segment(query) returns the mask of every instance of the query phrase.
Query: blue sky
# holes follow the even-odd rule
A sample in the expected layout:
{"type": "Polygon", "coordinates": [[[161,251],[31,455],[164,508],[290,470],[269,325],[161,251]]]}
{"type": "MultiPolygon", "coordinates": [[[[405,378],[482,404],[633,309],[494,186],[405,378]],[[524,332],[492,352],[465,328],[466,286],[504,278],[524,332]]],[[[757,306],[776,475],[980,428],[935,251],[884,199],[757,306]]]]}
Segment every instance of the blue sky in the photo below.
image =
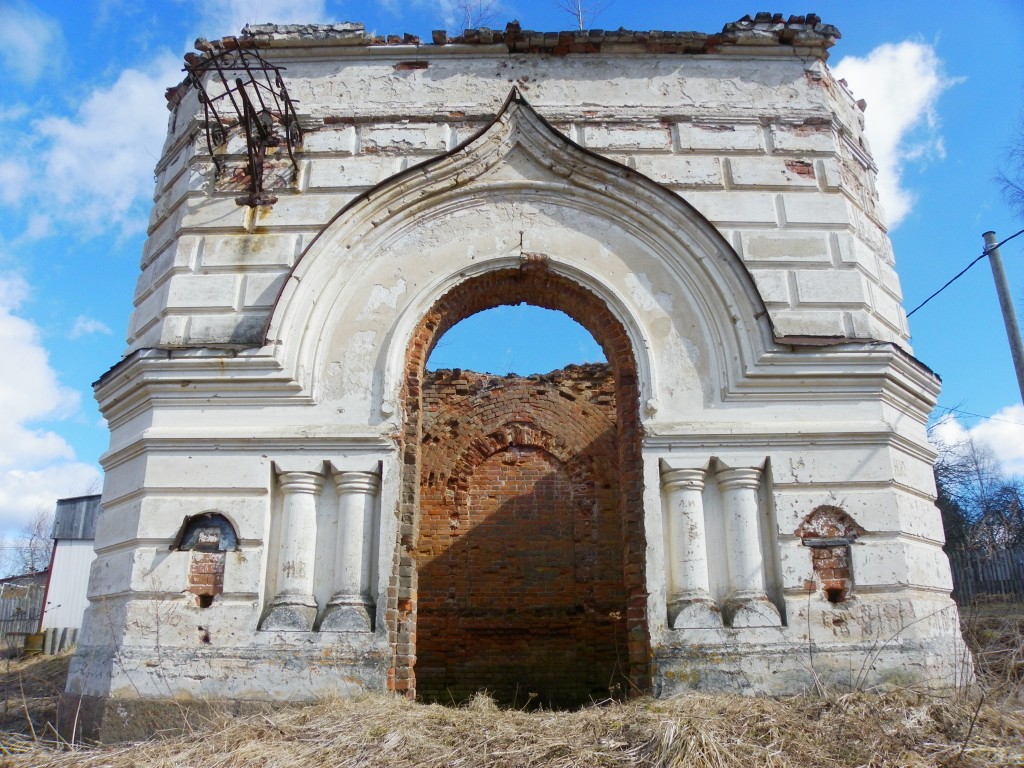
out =
{"type": "MultiPolygon", "coordinates": [[[[210,38],[237,33],[245,22],[360,21],[376,33],[414,33],[428,39],[431,29],[458,26],[451,0],[361,4],[323,0],[267,0],[263,3],[131,0],[0,0],[0,53],[4,66],[0,119],[4,148],[0,169],[0,338],[4,343],[4,375],[0,383],[0,533],[12,530],[58,497],[93,491],[107,435],[91,395],[91,383],[121,357],[153,186],[153,175],[166,125],[163,90],[181,79],[181,58],[198,35],[210,38]]],[[[907,307],[912,308],[982,251],[982,232],[993,228],[1003,238],[1024,226],[1005,203],[994,180],[1015,141],[1024,141],[1024,4],[1017,0],[980,0],[951,13],[935,2],[820,0],[810,8],[801,6],[772,8],[786,14],[813,11],[843,32],[829,62],[869,104],[866,113],[907,307]]],[[[969,433],[990,443],[1008,470],[1024,474],[1024,416],[988,266],[983,262],[911,319],[915,355],[943,377],[942,405],[964,411],[946,432],[954,437],[969,433]]],[[[596,18],[593,27],[713,31],[759,8],[743,2],[614,1],[596,18]]],[[[463,345],[446,339],[436,361],[526,373],[562,364],[563,359],[535,356],[547,350],[488,343],[491,361],[452,357],[463,345]]],[[[556,1],[495,0],[490,27],[517,18],[526,29],[570,29],[573,23],[556,1]]],[[[1002,249],[1019,314],[1024,315],[1024,236],[1002,249]]],[[[568,341],[566,352],[580,360],[596,356],[586,337],[568,341]]],[[[530,323],[507,315],[501,322],[530,323]]]]}

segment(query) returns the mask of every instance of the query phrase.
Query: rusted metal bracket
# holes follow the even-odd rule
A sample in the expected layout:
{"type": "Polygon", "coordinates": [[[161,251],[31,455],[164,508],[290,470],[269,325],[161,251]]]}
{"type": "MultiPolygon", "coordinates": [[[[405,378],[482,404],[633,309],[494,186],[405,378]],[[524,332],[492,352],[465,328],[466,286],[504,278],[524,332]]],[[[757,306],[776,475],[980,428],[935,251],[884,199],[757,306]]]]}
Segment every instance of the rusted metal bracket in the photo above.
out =
{"type": "Polygon", "coordinates": [[[811,548],[832,548],[842,546],[850,546],[855,540],[854,536],[850,538],[804,538],[801,542],[803,546],[811,548]]]}
{"type": "Polygon", "coordinates": [[[288,94],[282,74],[284,69],[268,62],[244,39],[228,38],[214,45],[203,39],[196,40],[196,47],[202,54],[190,53],[185,58],[189,82],[197,91],[204,108],[206,144],[219,176],[223,170],[223,158],[214,151],[226,143],[233,129],[237,128],[246,136],[247,168],[249,186],[248,195],[236,198],[237,204],[251,207],[274,204],[278,198],[264,193],[263,184],[264,163],[268,149],[284,145],[296,175],[299,171],[295,153],[303,138],[294,102],[288,94]]]}

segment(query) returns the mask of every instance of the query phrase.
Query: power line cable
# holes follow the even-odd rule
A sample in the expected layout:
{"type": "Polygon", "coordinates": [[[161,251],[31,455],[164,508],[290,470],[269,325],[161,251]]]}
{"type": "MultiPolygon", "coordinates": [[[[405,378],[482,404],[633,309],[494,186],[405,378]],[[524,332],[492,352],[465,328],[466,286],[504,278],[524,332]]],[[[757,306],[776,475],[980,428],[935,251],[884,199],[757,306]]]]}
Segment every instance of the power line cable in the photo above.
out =
{"type": "Polygon", "coordinates": [[[989,251],[999,247],[1024,233],[1024,230],[1020,230],[994,246],[986,247],[979,256],[972,261],[961,271],[907,314],[908,318],[924,306],[972,268],[976,263],[986,257],[989,253],[989,251]]]}
{"type": "Polygon", "coordinates": [[[962,276],[979,261],[988,255],[987,251],[983,251],[983,253],[973,260],[961,271],[907,314],[908,318],[924,306],[962,276]]]}
{"type": "Polygon", "coordinates": [[[1024,423],[990,416],[985,416],[960,409],[941,405],[936,405],[936,409],[941,409],[948,413],[954,413],[990,421],[994,421],[1007,424],[1024,427],[1024,423]]]}

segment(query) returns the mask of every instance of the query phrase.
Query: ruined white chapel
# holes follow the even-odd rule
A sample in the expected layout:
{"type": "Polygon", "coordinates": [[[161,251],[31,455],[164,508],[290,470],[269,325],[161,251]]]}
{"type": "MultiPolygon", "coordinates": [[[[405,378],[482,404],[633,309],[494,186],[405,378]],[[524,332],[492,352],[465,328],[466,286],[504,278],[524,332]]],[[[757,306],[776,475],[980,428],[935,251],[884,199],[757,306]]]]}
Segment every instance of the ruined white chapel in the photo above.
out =
{"type": "Polygon", "coordinates": [[[687,32],[469,30],[457,37],[373,37],[358,24],[249,26],[237,37],[198,42],[168,100],[170,115],[125,354],[94,386],[111,434],[86,619],[63,703],[87,734],[159,722],[162,702],[260,704],[389,690],[431,701],[460,701],[484,688],[504,703],[570,707],[611,696],[713,689],[772,694],[803,691],[817,679],[850,686],[905,682],[953,686],[966,672],[924,427],[940,382],[913,354],[864,126],[864,107],[825,64],[839,31],[816,18],[757,15],[710,34],[687,32]],[[522,303],[563,311],[589,330],[608,361],[525,377],[426,368],[429,353],[452,325],[484,309],[522,303]]]}

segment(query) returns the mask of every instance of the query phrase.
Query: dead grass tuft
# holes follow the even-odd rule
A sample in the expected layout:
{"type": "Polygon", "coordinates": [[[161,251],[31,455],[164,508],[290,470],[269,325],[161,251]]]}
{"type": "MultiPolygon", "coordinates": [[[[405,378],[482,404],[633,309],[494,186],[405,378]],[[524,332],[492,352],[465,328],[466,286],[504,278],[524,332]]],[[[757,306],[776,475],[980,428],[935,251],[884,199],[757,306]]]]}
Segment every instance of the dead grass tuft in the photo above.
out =
{"type": "Polygon", "coordinates": [[[856,692],[832,697],[803,696],[777,700],[722,694],[694,694],[666,700],[644,698],[629,703],[596,705],[576,712],[528,712],[498,709],[482,695],[463,708],[416,704],[392,695],[372,694],[243,718],[217,718],[194,724],[189,734],[122,746],[82,747],[70,750],[21,738],[2,742],[9,765],[39,768],[127,768],[141,765],[164,768],[201,764],[207,768],[264,768],[268,766],[428,768],[472,768],[478,766],[569,768],[636,766],[715,768],[868,766],[1024,765],[1024,713],[961,697],[939,698],[906,692],[876,694],[856,692]]]}
{"type": "Polygon", "coordinates": [[[979,681],[992,696],[1013,701],[1018,705],[1024,706],[1024,602],[992,599],[984,602],[979,601],[961,611],[963,636],[971,649],[975,662],[975,671],[979,681]]]}
{"type": "MultiPolygon", "coordinates": [[[[1024,706],[1019,668],[1024,627],[1024,616],[1000,611],[966,626],[968,638],[974,644],[980,685],[946,696],[907,690],[873,693],[857,691],[774,699],[698,693],[665,700],[643,698],[625,703],[604,702],[575,712],[502,710],[485,694],[478,694],[461,708],[419,704],[392,695],[370,694],[241,718],[227,716],[191,723],[186,735],[159,737],[134,745],[70,747],[45,740],[46,730],[35,716],[36,739],[23,727],[0,734],[0,765],[16,768],[166,768],[201,765],[205,768],[268,768],[275,766],[358,768],[593,768],[639,766],[662,768],[829,768],[843,766],[1024,766],[1024,706]]],[[[62,688],[67,658],[18,662],[0,681],[11,714],[22,707],[22,689],[30,700],[28,712],[48,713],[41,700],[62,688]]]]}
{"type": "Polygon", "coordinates": [[[39,656],[22,659],[9,658],[0,660],[0,740],[6,740],[8,733],[22,734],[41,738],[55,735],[50,724],[55,722],[58,699],[64,688],[71,656],[70,652],[54,656],[39,656]]]}

